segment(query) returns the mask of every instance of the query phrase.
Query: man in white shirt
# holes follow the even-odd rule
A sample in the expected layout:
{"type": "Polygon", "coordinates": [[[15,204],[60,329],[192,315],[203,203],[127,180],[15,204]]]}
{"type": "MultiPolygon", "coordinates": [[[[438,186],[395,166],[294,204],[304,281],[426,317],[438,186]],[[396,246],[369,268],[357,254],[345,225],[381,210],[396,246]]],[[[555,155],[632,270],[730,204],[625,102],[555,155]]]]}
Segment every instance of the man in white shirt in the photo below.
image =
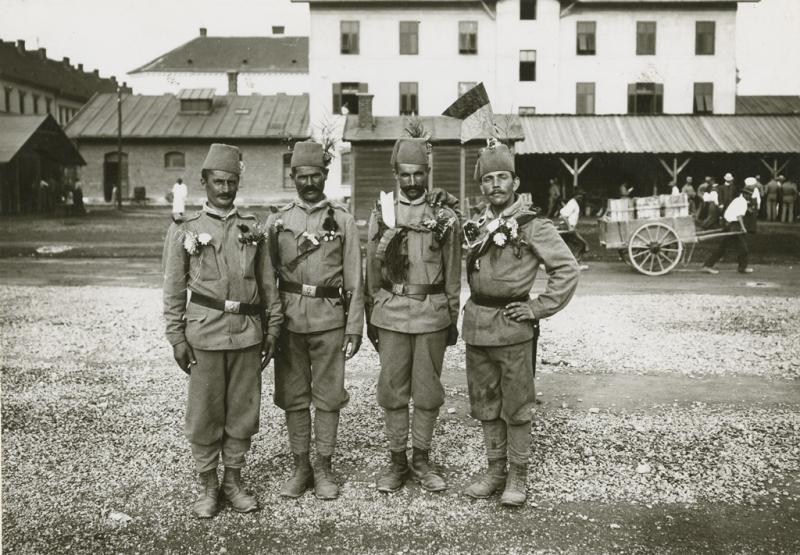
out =
{"type": "Polygon", "coordinates": [[[584,193],[579,188],[570,200],[559,210],[559,214],[562,224],[557,226],[560,233],[561,237],[571,250],[573,255],[580,265],[579,270],[587,270],[588,266],[581,263],[581,258],[589,249],[588,244],[577,231],[576,227],[580,216],[581,209],[579,201],[583,201],[584,193]]]}
{"type": "Polygon", "coordinates": [[[185,204],[188,193],[188,188],[183,182],[182,178],[178,178],[172,189],[173,200],[172,211],[172,218],[174,222],[178,223],[182,222],[184,218],[185,204]]]}
{"type": "MultiPolygon", "coordinates": [[[[730,246],[737,251],[738,272],[743,273],[752,273],[753,269],[748,266],[748,252],[745,234],[725,236],[718,247],[704,263],[703,269],[706,273],[715,274],[720,273],[714,266],[722,257],[730,246]]],[[[750,209],[758,211],[753,200],[755,188],[755,178],[747,178],[742,193],[731,201],[725,211],[723,217],[726,231],[739,231],[738,222],[747,216],[750,209]]]]}

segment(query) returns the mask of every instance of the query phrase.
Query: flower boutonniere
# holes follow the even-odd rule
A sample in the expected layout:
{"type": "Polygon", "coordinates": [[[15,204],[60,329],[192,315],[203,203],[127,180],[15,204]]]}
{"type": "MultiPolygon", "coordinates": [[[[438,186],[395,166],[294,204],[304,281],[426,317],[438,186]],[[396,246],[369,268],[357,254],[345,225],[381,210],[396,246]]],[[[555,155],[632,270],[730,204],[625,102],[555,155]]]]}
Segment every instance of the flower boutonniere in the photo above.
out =
{"type": "Polygon", "coordinates": [[[301,254],[314,250],[319,247],[320,243],[318,238],[315,234],[304,231],[300,236],[300,240],[298,246],[298,252],[301,254]]]}
{"type": "Polygon", "coordinates": [[[491,239],[494,245],[504,249],[507,245],[511,245],[514,249],[514,254],[520,258],[520,248],[526,244],[524,240],[519,237],[518,226],[518,222],[513,218],[508,219],[501,219],[499,224],[495,230],[491,234],[491,239]]]}
{"type": "Polygon", "coordinates": [[[441,245],[454,225],[456,217],[452,216],[448,216],[446,212],[441,208],[434,217],[423,220],[422,225],[433,233],[434,237],[435,243],[441,245]]]}
{"type": "Polygon", "coordinates": [[[238,224],[237,227],[240,232],[238,236],[238,240],[241,244],[246,245],[250,244],[253,245],[257,245],[264,242],[267,237],[267,232],[262,225],[256,224],[251,228],[245,224],[238,224]]]}
{"type": "Polygon", "coordinates": [[[202,247],[210,245],[212,241],[212,237],[209,233],[203,232],[199,233],[192,231],[184,231],[183,246],[189,255],[195,255],[199,253],[201,248],[202,247]]]}

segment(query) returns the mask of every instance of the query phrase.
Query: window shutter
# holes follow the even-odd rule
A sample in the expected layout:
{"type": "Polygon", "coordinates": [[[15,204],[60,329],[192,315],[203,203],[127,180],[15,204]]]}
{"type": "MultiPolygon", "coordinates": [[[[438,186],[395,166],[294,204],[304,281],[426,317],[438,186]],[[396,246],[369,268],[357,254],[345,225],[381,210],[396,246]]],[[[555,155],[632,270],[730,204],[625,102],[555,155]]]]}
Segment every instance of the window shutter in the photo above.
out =
{"type": "Polygon", "coordinates": [[[332,105],[333,109],[333,113],[337,115],[341,113],[341,94],[342,88],[341,83],[334,83],[332,86],[333,100],[332,105]]]}

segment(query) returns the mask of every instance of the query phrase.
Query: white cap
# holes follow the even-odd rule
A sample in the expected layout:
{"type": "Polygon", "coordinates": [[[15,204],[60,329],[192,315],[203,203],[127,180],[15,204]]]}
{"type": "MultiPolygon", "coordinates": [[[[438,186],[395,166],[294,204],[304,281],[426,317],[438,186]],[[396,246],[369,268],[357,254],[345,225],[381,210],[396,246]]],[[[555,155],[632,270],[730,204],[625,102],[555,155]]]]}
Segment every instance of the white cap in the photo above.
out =
{"type": "Polygon", "coordinates": [[[753,177],[747,177],[744,182],[745,186],[751,186],[755,187],[757,184],[757,180],[753,177]]]}
{"type": "Polygon", "coordinates": [[[730,173],[726,173],[724,176],[724,180],[727,181],[732,181],[734,178],[732,174],[730,173]]]}

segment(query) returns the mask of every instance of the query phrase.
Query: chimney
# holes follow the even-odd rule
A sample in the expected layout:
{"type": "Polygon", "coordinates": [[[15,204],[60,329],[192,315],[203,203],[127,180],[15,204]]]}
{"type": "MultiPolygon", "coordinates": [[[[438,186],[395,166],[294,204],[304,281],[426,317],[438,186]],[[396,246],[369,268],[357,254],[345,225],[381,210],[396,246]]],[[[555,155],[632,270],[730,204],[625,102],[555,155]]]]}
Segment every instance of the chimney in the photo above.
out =
{"type": "Polygon", "coordinates": [[[94,69],[93,72],[92,72],[95,77],[99,77],[99,71],[98,69],[94,69]]]}
{"type": "Polygon", "coordinates": [[[62,62],[65,66],[69,67],[70,65],[70,58],[68,57],[64,57],[62,58],[62,62]]]}
{"type": "Polygon", "coordinates": [[[47,57],[46,48],[44,48],[40,47],[38,50],[39,55],[42,59],[46,59],[47,57]]]}
{"type": "Polygon", "coordinates": [[[228,95],[238,95],[238,72],[234,71],[227,71],[228,81],[228,95]]]}
{"type": "Polygon", "coordinates": [[[78,71],[79,71],[83,72],[84,68],[83,64],[81,63],[80,62],[77,66],[78,71]]]}
{"type": "Polygon", "coordinates": [[[358,101],[358,127],[362,128],[373,127],[373,118],[372,103],[374,95],[367,93],[357,93],[358,101]]]}
{"type": "Polygon", "coordinates": [[[17,41],[17,47],[19,51],[24,53],[25,51],[25,41],[20,39],[18,40],[17,41]]]}
{"type": "Polygon", "coordinates": [[[203,27],[200,27],[199,30],[200,37],[206,37],[207,35],[207,28],[203,27]]]}

